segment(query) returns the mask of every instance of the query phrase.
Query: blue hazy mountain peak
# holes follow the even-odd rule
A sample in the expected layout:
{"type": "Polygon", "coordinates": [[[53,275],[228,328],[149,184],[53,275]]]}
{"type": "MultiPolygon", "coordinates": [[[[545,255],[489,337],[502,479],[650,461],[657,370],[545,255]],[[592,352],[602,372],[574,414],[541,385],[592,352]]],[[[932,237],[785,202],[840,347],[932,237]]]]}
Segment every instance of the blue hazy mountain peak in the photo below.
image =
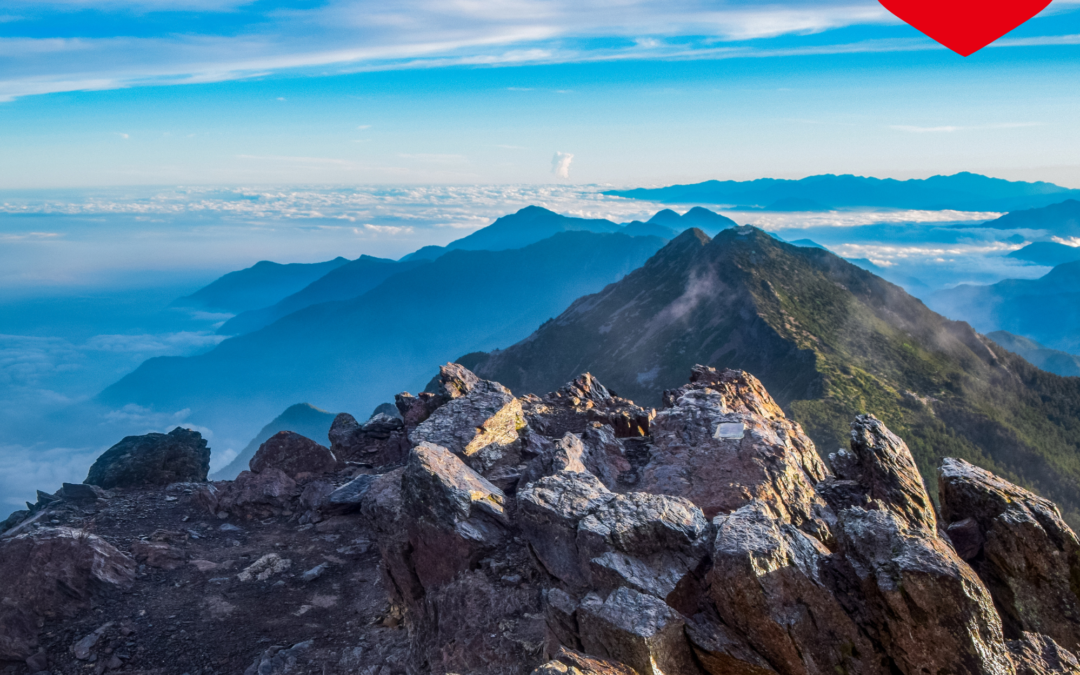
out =
{"type": "Polygon", "coordinates": [[[1040,265],[1051,267],[1080,260],[1080,247],[1075,247],[1055,242],[1034,242],[1018,250],[1011,252],[1007,257],[1013,258],[1040,265]]]}
{"type": "Polygon", "coordinates": [[[621,230],[621,226],[611,221],[602,219],[587,219],[562,215],[540,206],[530,205],[512,214],[498,218],[494,223],[443,247],[425,247],[400,259],[406,261],[417,259],[433,259],[450,250],[482,250],[495,251],[521,248],[548,238],[560,232],[575,231],[585,231],[601,233],[613,233],[621,230]]]}
{"type": "Polygon", "coordinates": [[[248,268],[228,273],[193,294],[178,299],[172,305],[177,306],[236,313],[264,307],[298,291],[329,272],[349,262],[345,257],[338,257],[332,260],[318,263],[292,263],[284,264],[263,260],[248,268]]]}

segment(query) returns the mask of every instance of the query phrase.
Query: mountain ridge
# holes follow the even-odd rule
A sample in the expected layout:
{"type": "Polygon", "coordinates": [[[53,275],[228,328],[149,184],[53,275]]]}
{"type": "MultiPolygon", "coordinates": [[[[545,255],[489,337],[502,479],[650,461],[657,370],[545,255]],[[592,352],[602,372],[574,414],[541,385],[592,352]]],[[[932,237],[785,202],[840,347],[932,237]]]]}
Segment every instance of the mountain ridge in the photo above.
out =
{"type": "Polygon", "coordinates": [[[849,417],[871,409],[907,438],[925,478],[934,485],[933,467],[944,453],[966,458],[1034,486],[1062,501],[1074,522],[1080,520],[1080,381],[1045,373],[975,332],[968,324],[946,320],[899,288],[824,250],[786,245],[753,227],[725,231],[711,241],[703,232],[685,231],[635,272],[598,293],[582,298],[521,342],[486,355],[471,355],[467,359],[479,376],[500,381],[519,394],[549,390],[548,382],[565,381],[567,372],[590,371],[620,394],[648,405],[658,402],[659,392],[680,382],[695,362],[752,371],[825,452],[843,442],[849,417]]]}
{"type": "Polygon", "coordinates": [[[822,174],[796,180],[763,178],[749,181],[723,181],[713,180],[695,184],[607,191],[606,195],[674,204],[687,203],[740,205],[757,208],[774,204],[799,204],[804,208],[816,202],[827,204],[832,208],[853,207],[872,207],[990,211],[1007,211],[1044,206],[1070,198],[1080,198],[1080,190],[1074,190],[1044,182],[1016,182],[993,178],[967,172],[962,172],[948,176],[939,175],[924,179],[897,180],[849,175],[822,174]]]}

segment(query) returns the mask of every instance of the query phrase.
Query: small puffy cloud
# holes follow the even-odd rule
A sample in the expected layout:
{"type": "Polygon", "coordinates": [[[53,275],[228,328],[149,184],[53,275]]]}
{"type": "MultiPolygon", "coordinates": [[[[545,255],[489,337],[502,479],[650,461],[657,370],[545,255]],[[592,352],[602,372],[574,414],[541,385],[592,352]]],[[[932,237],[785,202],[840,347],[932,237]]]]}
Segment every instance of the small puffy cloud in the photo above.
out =
{"type": "Polygon", "coordinates": [[[561,179],[569,179],[570,166],[574,156],[572,153],[556,152],[552,160],[552,173],[561,179]]]}

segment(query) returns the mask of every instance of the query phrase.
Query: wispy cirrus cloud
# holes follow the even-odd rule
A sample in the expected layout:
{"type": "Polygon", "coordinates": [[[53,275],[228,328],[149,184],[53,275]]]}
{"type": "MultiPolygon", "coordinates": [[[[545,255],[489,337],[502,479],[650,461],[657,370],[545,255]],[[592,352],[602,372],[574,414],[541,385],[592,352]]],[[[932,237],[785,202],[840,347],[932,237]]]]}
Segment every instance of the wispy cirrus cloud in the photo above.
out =
{"type": "Polygon", "coordinates": [[[999,130],[1003,129],[1026,128],[1040,126],[1042,123],[1034,122],[1019,122],[1017,123],[1004,123],[964,126],[953,125],[939,126],[891,125],[890,129],[903,132],[920,134],[925,133],[950,133],[967,131],[999,130]]]}
{"type": "Polygon", "coordinates": [[[61,0],[45,1],[13,0],[13,7],[44,26],[53,15],[79,10],[104,26],[117,21],[117,29],[90,37],[0,37],[0,101],[42,93],[216,81],[252,77],[285,70],[334,67],[344,70],[357,69],[459,65],[498,65],[556,62],[633,55],[638,58],[666,58],[686,49],[686,45],[666,44],[665,37],[695,36],[701,49],[716,49],[709,41],[730,42],[797,34],[810,34],[857,24],[889,24],[897,21],[878,4],[864,0],[813,3],[802,0],[788,0],[764,5],[743,0],[718,5],[700,0],[621,0],[611,3],[564,0],[476,0],[464,4],[416,0],[388,3],[371,0],[332,0],[317,7],[298,0],[284,0],[269,11],[243,0],[61,0]],[[135,23],[126,31],[123,18],[168,11],[207,12],[206,21],[147,33],[146,22],[135,23]],[[592,39],[626,39],[619,47],[588,44],[592,39]]]}

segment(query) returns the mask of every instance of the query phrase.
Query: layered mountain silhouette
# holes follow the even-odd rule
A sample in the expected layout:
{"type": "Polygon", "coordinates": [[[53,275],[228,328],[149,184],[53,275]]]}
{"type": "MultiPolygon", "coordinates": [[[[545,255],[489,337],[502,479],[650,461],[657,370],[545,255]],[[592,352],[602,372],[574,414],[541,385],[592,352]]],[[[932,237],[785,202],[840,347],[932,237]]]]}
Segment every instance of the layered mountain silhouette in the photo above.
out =
{"type": "Polygon", "coordinates": [[[991,285],[963,285],[933,293],[926,301],[936,311],[969,322],[979,330],[986,332],[1000,330],[1028,337],[1050,348],[1080,354],[1080,261],[1061,264],[1039,279],[1027,280],[1008,279],[991,285]]]}
{"type": "Polygon", "coordinates": [[[257,330],[291,313],[318,303],[345,300],[362,295],[380,284],[392,275],[410,270],[427,261],[421,259],[401,262],[364,255],[333,269],[297,292],[270,306],[241,313],[226,322],[217,332],[223,335],[236,335],[257,330]]]}
{"type": "Polygon", "coordinates": [[[247,470],[250,462],[261,445],[279,431],[293,431],[324,445],[328,443],[327,436],[336,414],[325,411],[306,403],[291,405],[260,430],[260,432],[237,455],[230,463],[213,474],[214,480],[232,480],[242,471],[247,470]]]}
{"type": "Polygon", "coordinates": [[[709,181],[689,185],[609,191],[604,194],[671,204],[686,203],[738,205],[755,208],[767,207],[773,210],[822,210],[828,207],[873,207],[994,211],[1008,211],[1046,206],[1063,200],[1080,198],[1080,191],[1042,182],[1014,182],[965,172],[953,175],[909,180],[882,179],[849,175],[817,175],[798,180],[762,179],[747,181],[709,181]]]}
{"type": "Polygon", "coordinates": [[[296,400],[307,400],[323,409],[367,412],[402,389],[421,389],[430,377],[432,364],[443,363],[464,352],[489,349],[521,340],[543,321],[558,314],[583,293],[595,292],[639,267],[664,244],[663,239],[577,231],[560,233],[524,248],[502,251],[452,251],[429,263],[393,275],[371,290],[350,300],[316,304],[293,313],[260,330],[225,340],[210,352],[190,358],[166,357],[150,359],[97,397],[102,404],[117,407],[133,404],[156,411],[190,410],[190,422],[213,429],[216,439],[249,439],[260,426],[296,400]]]}
{"type": "Polygon", "coordinates": [[[656,213],[646,224],[636,221],[624,226],[605,220],[568,217],[540,207],[531,206],[498,219],[492,224],[444,247],[428,246],[397,261],[364,256],[335,268],[299,291],[270,306],[244,312],[226,322],[217,332],[223,335],[237,335],[254,331],[296,311],[318,303],[350,299],[366,293],[391,275],[409,270],[453,250],[507,250],[538,242],[560,232],[585,231],[604,233],[621,233],[630,236],[656,236],[668,241],[688,227],[698,227],[714,234],[725,228],[737,226],[734,221],[701,207],[696,207],[681,215],[666,209],[656,213]]]}
{"type": "Polygon", "coordinates": [[[1004,348],[1019,355],[1034,365],[1043,370],[1064,376],[1080,376],[1080,356],[1057,350],[1049,349],[1033,340],[1004,331],[994,331],[986,335],[1004,348]]]}
{"type": "Polygon", "coordinates": [[[521,342],[503,350],[463,356],[458,361],[482,377],[498,380],[518,394],[547,392],[587,370],[620,395],[648,405],[660,405],[662,391],[679,385],[696,362],[754,373],[826,453],[845,444],[853,415],[872,410],[907,439],[926,480],[934,485],[936,463],[945,455],[965,457],[1033,486],[1061,503],[1075,523],[1080,519],[1080,380],[1047,374],[975,332],[970,326],[941,317],[899,288],[824,250],[790,246],[753,227],[722,231],[714,240],[696,229],[681,234],[632,274],[598,293],[583,297],[521,342]]]}
{"type": "Polygon", "coordinates": [[[1074,199],[1067,200],[1040,208],[1034,208],[1010,212],[995,220],[985,223],[984,227],[996,229],[1041,230],[1052,235],[1064,237],[1080,237],[1080,201],[1074,199]]]}
{"type": "Polygon", "coordinates": [[[309,264],[297,263],[284,264],[268,261],[261,261],[249,268],[229,273],[191,295],[178,299],[172,305],[222,312],[237,313],[269,306],[294,293],[333,270],[348,263],[347,258],[339,257],[329,261],[309,264]]]}
{"type": "Polygon", "coordinates": [[[1055,242],[1034,242],[1018,250],[1011,252],[1007,257],[1013,258],[1040,265],[1052,267],[1069,262],[1080,261],[1080,247],[1075,247],[1055,242]]]}
{"type": "Polygon", "coordinates": [[[685,213],[680,214],[670,209],[665,209],[658,212],[645,223],[635,221],[626,225],[625,234],[637,230],[643,230],[646,226],[667,228],[668,233],[667,239],[672,239],[684,230],[691,228],[697,228],[712,236],[725,229],[737,227],[736,222],[722,215],[701,207],[694,207],[685,213]]]}
{"type": "Polygon", "coordinates": [[[485,250],[494,251],[520,248],[548,238],[560,232],[581,231],[604,233],[613,233],[621,231],[620,225],[608,220],[579,218],[561,215],[539,206],[528,206],[515,213],[497,219],[493,224],[455,241],[444,247],[428,246],[406,256],[401,260],[433,259],[453,250],[485,250]]]}

